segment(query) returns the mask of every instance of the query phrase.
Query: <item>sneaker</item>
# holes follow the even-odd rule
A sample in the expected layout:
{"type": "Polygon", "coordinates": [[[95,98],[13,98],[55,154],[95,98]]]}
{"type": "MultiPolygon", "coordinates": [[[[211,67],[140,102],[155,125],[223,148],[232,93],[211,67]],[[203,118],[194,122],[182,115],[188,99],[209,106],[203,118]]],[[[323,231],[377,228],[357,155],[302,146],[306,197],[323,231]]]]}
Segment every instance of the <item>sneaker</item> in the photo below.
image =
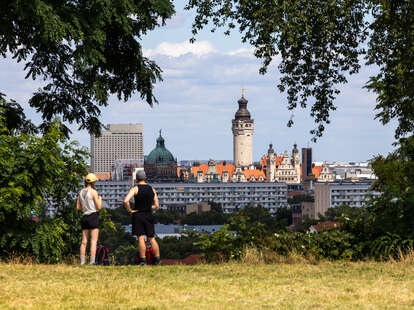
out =
{"type": "Polygon", "coordinates": [[[138,265],[141,266],[145,266],[146,264],[146,259],[144,258],[139,258],[138,265]]]}

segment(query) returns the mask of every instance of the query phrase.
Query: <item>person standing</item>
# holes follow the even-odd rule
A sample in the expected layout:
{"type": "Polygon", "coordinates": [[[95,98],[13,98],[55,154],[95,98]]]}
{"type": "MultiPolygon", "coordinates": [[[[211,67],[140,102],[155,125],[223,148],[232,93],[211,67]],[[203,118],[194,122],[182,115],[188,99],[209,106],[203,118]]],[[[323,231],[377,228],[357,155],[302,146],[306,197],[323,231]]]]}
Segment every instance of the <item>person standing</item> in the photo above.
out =
{"type": "Polygon", "coordinates": [[[82,230],[82,240],[80,248],[80,261],[83,266],[86,262],[86,249],[89,236],[90,238],[90,263],[91,265],[95,264],[95,260],[98,236],[99,236],[99,217],[98,212],[102,207],[102,197],[98,195],[95,185],[97,178],[95,174],[89,173],[85,178],[85,187],[80,192],[78,196],[76,206],[77,210],[81,210],[83,213],[81,224],[82,230]]]}
{"type": "Polygon", "coordinates": [[[137,236],[138,242],[139,265],[144,266],[146,261],[146,251],[145,236],[146,236],[152,247],[154,254],[154,264],[160,264],[160,252],[158,244],[154,236],[154,223],[152,211],[158,209],[159,205],[157,194],[155,190],[151,186],[146,183],[146,175],[144,170],[139,170],[136,175],[137,185],[131,188],[124,200],[124,205],[127,211],[132,217],[132,234],[137,236]],[[131,209],[130,204],[130,200],[134,197],[135,201],[134,208],[131,209]]]}

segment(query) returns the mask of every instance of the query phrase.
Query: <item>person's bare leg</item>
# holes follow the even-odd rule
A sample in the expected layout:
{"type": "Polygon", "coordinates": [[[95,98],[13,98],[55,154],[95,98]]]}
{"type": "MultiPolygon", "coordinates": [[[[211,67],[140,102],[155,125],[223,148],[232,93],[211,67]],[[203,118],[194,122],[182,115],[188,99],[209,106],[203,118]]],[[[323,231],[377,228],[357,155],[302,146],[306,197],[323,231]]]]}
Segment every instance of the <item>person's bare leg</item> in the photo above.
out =
{"type": "Polygon", "coordinates": [[[85,264],[85,263],[86,257],[85,259],[86,254],[86,250],[88,239],[89,234],[89,230],[82,230],[82,240],[80,248],[80,253],[81,265],[85,264]]]}
{"type": "Polygon", "coordinates": [[[146,236],[142,235],[138,237],[138,251],[140,258],[145,258],[146,256],[146,250],[145,237],[146,236]]]}
{"type": "Polygon", "coordinates": [[[151,238],[148,238],[151,244],[154,254],[155,257],[159,257],[160,255],[159,245],[158,244],[155,238],[153,237],[149,237],[151,238]]]}
{"type": "Polygon", "coordinates": [[[97,228],[95,229],[91,229],[90,232],[91,236],[90,247],[90,262],[91,264],[95,262],[96,251],[98,238],[99,234],[99,229],[97,228]]]}

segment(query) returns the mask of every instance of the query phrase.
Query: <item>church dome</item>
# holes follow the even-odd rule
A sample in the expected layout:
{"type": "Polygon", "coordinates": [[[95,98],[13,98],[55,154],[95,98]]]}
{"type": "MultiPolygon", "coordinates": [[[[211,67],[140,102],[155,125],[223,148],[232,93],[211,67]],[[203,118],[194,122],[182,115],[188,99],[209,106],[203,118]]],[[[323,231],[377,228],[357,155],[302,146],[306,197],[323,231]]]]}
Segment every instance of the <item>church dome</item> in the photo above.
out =
{"type": "Polygon", "coordinates": [[[247,109],[247,105],[248,101],[243,97],[238,100],[239,108],[236,113],[235,115],[235,119],[238,120],[250,120],[251,116],[248,110],[247,109]]]}
{"type": "Polygon", "coordinates": [[[175,164],[176,162],[175,158],[173,156],[169,150],[165,148],[165,141],[160,132],[160,136],[156,139],[157,145],[156,143],[156,148],[151,151],[147,157],[145,161],[145,164],[157,164],[155,165],[175,164]]]}

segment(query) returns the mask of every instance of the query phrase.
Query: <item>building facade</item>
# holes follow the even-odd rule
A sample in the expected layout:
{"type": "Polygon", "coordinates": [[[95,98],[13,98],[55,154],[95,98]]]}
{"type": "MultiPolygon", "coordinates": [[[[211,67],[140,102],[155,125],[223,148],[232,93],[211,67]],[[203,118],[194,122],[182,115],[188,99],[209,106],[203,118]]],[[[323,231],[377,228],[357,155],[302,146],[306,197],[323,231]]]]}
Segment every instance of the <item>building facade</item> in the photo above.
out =
{"type": "Polygon", "coordinates": [[[142,124],[108,124],[108,130],[102,132],[101,136],[98,137],[91,135],[90,147],[91,151],[91,171],[94,173],[106,173],[111,172],[116,160],[134,160],[140,162],[142,167],[144,161],[143,148],[143,129],[142,124]]]}
{"type": "Polygon", "coordinates": [[[178,181],[177,168],[177,161],[169,150],[165,146],[165,141],[161,134],[161,129],[160,134],[156,141],[156,146],[149,154],[146,158],[144,164],[144,168],[149,182],[171,182],[178,181]]]}
{"type": "Polygon", "coordinates": [[[243,97],[238,101],[239,108],[236,113],[235,117],[232,121],[233,143],[233,162],[236,167],[246,168],[247,167],[251,167],[253,163],[252,154],[252,143],[254,128],[254,121],[251,117],[249,112],[247,109],[247,105],[248,101],[243,97]]]}
{"type": "Polygon", "coordinates": [[[295,143],[292,151],[292,155],[290,158],[287,151],[286,151],[278,157],[271,143],[270,145],[267,154],[262,157],[260,162],[262,169],[266,175],[266,182],[284,182],[290,184],[299,184],[301,179],[300,177],[301,173],[301,168],[299,152],[295,143]]]}
{"type": "Polygon", "coordinates": [[[261,170],[253,168],[255,167],[246,168],[236,167],[232,164],[228,164],[224,161],[220,163],[216,163],[213,159],[210,159],[207,164],[200,164],[198,163],[191,167],[179,167],[177,173],[181,181],[188,182],[206,183],[219,182],[227,183],[228,182],[264,182],[266,179],[266,174],[261,170]]]}
{"type": "Polygon", "coordinates": [[[164,183],[152,184],[157,191],[160,205],[163,208],[168,208],[169,206],[190,204],[205,201],[212,201],[220,204],[224,212],[231,213],[248,205],[260,205],[268,209],[272,213],[276,212],[277,208],[287,206],[287,185],[284,183],[184,183],[180,184],[164,183]]]}
{"type": "Polygon", "coordinates": [[[372,182],[330,182],[322,183],[318,182],[314,184],[315,210],[319,213],[324,214],[328,208],[338,206],[345,204],[354,207],[359,207],[363,206],[370,196],[379,196],[381,193],[371,190],[372,182]]]}
{"type": "MultiPolygon", "coordinates": [[[[224,212],[229,213],[236,211],[248,205],[260,205],[268,209],[273,214],[278,208],[287,206],[287,183],[262,183],[152,183],[151,185],[156,189],[161,209],[166,209],[194,204],[196,203],[212,201],[220,204],[224,212]]],[[[96,182],[97,190],[103,198],[105,207],[113,208],[122,207],[124,198],[132,186],[132,181],[121,181],[105,180],[96,182]]]]}

